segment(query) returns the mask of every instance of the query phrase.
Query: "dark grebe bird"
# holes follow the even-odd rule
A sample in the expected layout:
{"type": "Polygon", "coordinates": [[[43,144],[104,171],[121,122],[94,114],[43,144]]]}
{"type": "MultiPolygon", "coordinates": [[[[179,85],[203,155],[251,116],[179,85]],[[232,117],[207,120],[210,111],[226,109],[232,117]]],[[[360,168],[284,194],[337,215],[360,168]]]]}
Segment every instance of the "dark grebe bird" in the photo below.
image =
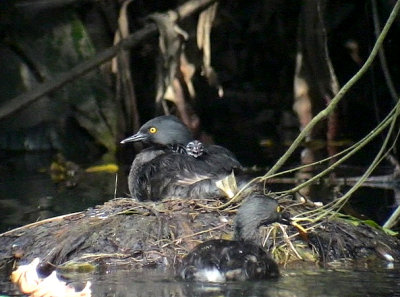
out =
{"type": "Polygon", "coordinates": [[[260,194],[252,194],[242,204],[235,219],[235,237],[233,241],[219,239],[206,241],[196,247],[183,259],[179,274],[183,279],[192,280],[214,282],[223,282],[229,280],[252,280],[279,277],[279,272],[278,265],[258,244],[258,228],[263,225],[267,225],[276,222],[290,224],[290,220],[286,214],[279,213],[279,206],[276,200],[260,194]]]}
{"type": "Polygon", "coordinates": [[[132,196],[140,200],[160,200],[166,197],[197,198],[212,198],[221,196],[220,190],[216,186],[215,182],[231,174],[233,170],[239,170],[241,165],[230,151],[218,145],[205,145],[195,140],[187,127],[176,116],[159,116],[145,123],[136,134],[120,142],[122,143],[142,141],[147,147],[137,154],[132,164],[128,179],[129,190],[132,196]]]}

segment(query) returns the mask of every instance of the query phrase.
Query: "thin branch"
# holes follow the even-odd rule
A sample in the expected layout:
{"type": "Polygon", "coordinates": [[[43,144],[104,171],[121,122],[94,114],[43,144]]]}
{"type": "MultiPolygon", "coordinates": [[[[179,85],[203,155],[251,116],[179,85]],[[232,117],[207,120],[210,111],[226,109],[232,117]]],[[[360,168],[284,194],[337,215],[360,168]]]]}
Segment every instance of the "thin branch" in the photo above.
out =
{"type": "MultiPolygon", "coordinates": [[[[383,121],[379,123],[379,125],[366,136],[351,147],[352,149],[351,151],[324,170],[322,171],[305,182],[287,191],[279,192],[274,194],[288,194],[296,192],[305,187],[313,183],[333,170],[360,150],[369,143],[385,129],[392,123],[395,113],[396,115],[397,105],[388,115],[383,121]]],[[[336,157],[344,152],[339,152],[341,153],[335,155],[336,157]]],[[[348,151],[348,149],[345,150],[348,151]]]]}
{"type": "Polygon", "coordinates": [[[395,226],[399,219],[400,215],[400,206],[398,206],[394,212],[392,214],[388,220],[384,223],[383,227],[386,228],[390,229],[394,226],[395,226]]]}
{"type": "Polygon", "coordinates": [[[380,162],[384,159],[396,143],[393,143],[392,147],[387,150],[386,149],[388,145],[389,141],[393,135],[393,132],[395,128],[396,121],[400,113],[400,101],[397,102],[395,113],[391,120],[391,124],[388,132],[380,149],[378,153],[375,157],[373,161],[368,168],[360,178],[358,182],[344,195],[336,202],[335,201],[335,206],[338,206],[337,211],[345,204],[350,197],[362,184],[370,175],[376,168],[380,162]]]}
{"type": "Polygon", "coordinates": [[[376,168],[378,165],[387,155],[393,148],[397,140],[397,136],[391,147],[387,148],[389,141],[391,138],[396,125],[396,121],[400,113],[400,102],[399,100],[395,108],[395,112],[390,118],[390,128],[380,149],[373,161],[364,173],[354,185],[341,197],[337,200],[331,202],[321,207],[308,211],[302,213],[298,215],[296,219],[300,221],[304,219],[314,222],[321,220],[324,217],[328,215],[333,216],[339,211],[357,189],[362,186],[365,181],[376,168]],[[312,214],[317,216],[311,219],[312,214]]]}
{"type": "MultiPolygon", "coordinates": [[[[119,51],[123,49],[126,50],[134,47],[157,32],[157,28],[155,24],[149,22],[145,27],[122,40],[117,44],[99,53],[92,58],[74,67],[66,73],[63,73],[52,79],[42,84],[35,86],[31,90],[16,97],[8,101],[4,105],[0,107],[0,119],[8,117],[34,102],[43,96],[51,92],[58,90],[66,84],[80,77],[94,69],[100,65],[116,56],[119,51]]],[[[217,0],[191,0],[182,5],[175,10],[167,12],[174,16],[178,20],[186,18],[195,12],[208,6],[217,0]]]]}
{"type": "Polygon", "coordinates": [[[10,230],[0,234],[0,238],[1,237],[7,236],[14,233],[15,232],[21,232],[31,228],[39,226],[47,223],[51,223],[66,219],[68,219],[77,216],[84,216],[84,212],[82,211],[80,212],[76,212],[49,218],[35,222],[10,230]]]}
{"type": "Polygon", "coordinates": [[[390,28],[397,16],[398,12],[400,8],[400,0],[398,0],[395,5],[388,19],[369,56],[367,60],[357,73],[341,88],[337,94],[326,108],[318,113],[308,124],[301,132],[288,149],[285,153],[275,164],[267,173],[266,176],[272,175],[273,173],[277,172],[292,154],[296,148],[300,145],[305,137],[311,132],[313,128],[317,123],[325,118],[334,110],[336,106],[353,85],[362,77],[369,68],[376,57],[388,32],[390,28]]]}
{"type": "MultiPolygon", "coordinates": [[[[379,51],[379,58],[381,65],[381,66],[389,92],[392,98],[395,105],[399,97],[393,83],[388,66],[385,54],[385,53],[383,45],[382,47],[379,51]]],[[[372,8],[372,13],[374,25],[374,32],[377,39],[380,33],[380,25],[378,12],[377,7],[376,0],[371,0],[372,8]]]]}

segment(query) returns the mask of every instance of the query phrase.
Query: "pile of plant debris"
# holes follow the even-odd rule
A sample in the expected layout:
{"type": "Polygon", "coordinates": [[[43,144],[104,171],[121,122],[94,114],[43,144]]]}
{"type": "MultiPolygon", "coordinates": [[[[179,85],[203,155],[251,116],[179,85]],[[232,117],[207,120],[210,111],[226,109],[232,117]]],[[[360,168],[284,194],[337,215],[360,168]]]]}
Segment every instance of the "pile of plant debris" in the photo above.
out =
{"type": "MultiPolygon", "coordinates": [[[[233,221],[239,202],[233,202],[194,200],[170,199],[158,202],[141,202],[128,198],[117,198],[97,207],[81,212],[44,220],[0,234],[0,264],[3,269],[7,267],[11,269],[15,261],[29,262],[38,256],[43,262],[59,269],[88,270],[103,266],[136,268],[151,267],[175,267],[183,256],[199,243],[212,238],[231,238],[233,233],[233,221]]],[[[285,226],[277,223],[260,229],[259,241],[269,251],[280,264],[284,264],[299,260],[324,263],[340,260],[362,260],[381,259],[391,262],[400,260],[400,242],[397,238],[370,224],[351,218],[338,215],[322,215],[326,210],[309,202],[296,201],[290,198],[282,198],[278,200],[285,211],[291,213],[294,223],[303,227],[285,226]]]]}

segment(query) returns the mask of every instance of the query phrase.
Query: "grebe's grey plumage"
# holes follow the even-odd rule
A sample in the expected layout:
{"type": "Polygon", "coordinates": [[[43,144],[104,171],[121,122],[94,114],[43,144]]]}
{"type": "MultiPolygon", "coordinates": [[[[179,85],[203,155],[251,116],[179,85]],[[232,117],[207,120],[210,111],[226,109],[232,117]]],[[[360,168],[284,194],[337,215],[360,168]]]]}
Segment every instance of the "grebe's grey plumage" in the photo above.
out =
{"type": "Polygon", "coordinates": [[[229,175],[235,170],[240,170],[241,165],[230,151],[223,147],[216,145],[204,145],[200,142],[195,142],[189,130],[176,116],[161,116],[153,119],[144,124],[136,134],[121,141],[123,143],[141,141],[147,146],[136,156],[132,164],[128,179],[129,190],[132,196],[140,200],[160,200],[167,197],[196,198],[209,198],[221,196],[220,190],[216,187],[215,182],[229,175]]]}
{"type": "Polygon", "coordinates": [[[232,241],[219,239],[211,240],[204,242],[193,249],[183,260],[179,272],[180,277],[184,279],[191,280],[215,282],[221,282],[229,280],[249,280],[274,278],[279,276],[278,264],[260,247],[257,241],[257,236],[258,228],[263,225],[267,225],[274,222],[289,224],[290,220],[284,215],[278,212],[278,205],[277,201],[261,194],[252,194],[241,206],[235,219],[235,240],[232,241]]]}

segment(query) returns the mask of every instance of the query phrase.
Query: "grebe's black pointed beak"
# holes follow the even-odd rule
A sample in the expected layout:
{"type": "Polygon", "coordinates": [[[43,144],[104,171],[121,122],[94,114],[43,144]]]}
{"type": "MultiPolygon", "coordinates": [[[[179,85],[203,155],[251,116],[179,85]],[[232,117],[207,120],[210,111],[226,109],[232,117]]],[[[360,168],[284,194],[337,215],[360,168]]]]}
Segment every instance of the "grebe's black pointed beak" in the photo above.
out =
{"type": "Polygon", "coordinates": [[[291,218],[289,213],[287,212],[283,212],[281,213],[280,214],[280,219],[278,221],[279,223],[287,225],[292,225],[293,222],[291,218]]]}
{"type": "Polygon", "coordinates": [[[284,212],[280,214],[281,216],[279,221],[278,222],[283,224],[290,225],[296,228],[301,236],[305,238],[307,238],[307,231],[304,227],[294,220],[293,220],[288,212],[284,212]]]}
{"type": "Polygon", "coordinates": [[[148,135],[139,131],[139,132],[125,139],[120,142],[122,144],[124,144],[128,142],[132,142],[145,141],[148,139],[148,135]]]}

